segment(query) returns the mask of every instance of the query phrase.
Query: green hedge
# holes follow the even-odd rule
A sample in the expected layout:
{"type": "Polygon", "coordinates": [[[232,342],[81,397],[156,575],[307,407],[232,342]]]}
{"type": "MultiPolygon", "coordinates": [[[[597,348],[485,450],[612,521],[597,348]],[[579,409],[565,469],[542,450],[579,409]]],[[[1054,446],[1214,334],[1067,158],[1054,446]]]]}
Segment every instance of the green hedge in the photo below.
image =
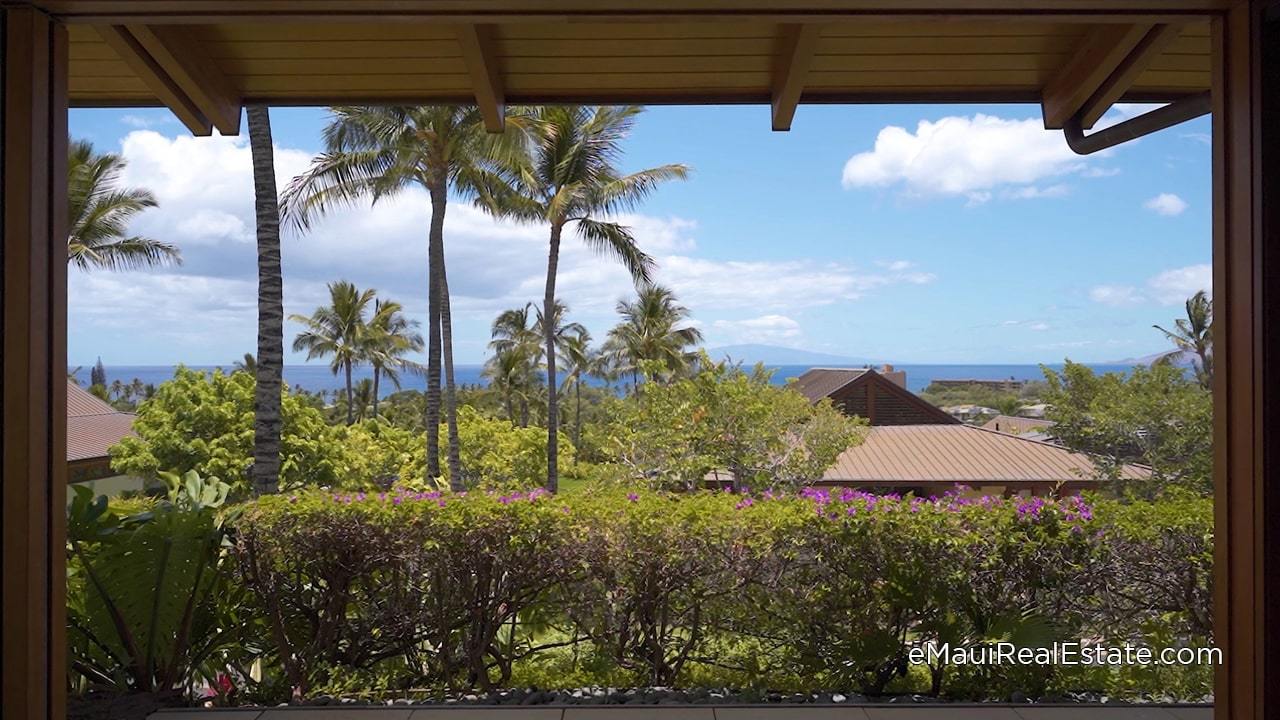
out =
{"type": "Polygon", "coordinates": [[[1208,668],[909,667],[908,651],[925,642],[977,643],[1005,640],[1036,647],[1058,638],[1173,645],[1209,644],[1212,501],[1181,499],[1123,505],[1108,501],[944,497],[939,499],[879,497],[846,490],[807,490],[799,496],[629,493],[549,495],[542,493],[432,493],[338,494],[316,491],[265,498],[247,506],[237,524],[235,558],[270,637],[264,639],[266,663],[304,694],[339,687],[488,688],[521,683],[693,685],[719,683],[765,688],[841,688],[876,694],[908,690],[976,700],[1081,691],[1196,699],[1210,692],[1208,668]]]}

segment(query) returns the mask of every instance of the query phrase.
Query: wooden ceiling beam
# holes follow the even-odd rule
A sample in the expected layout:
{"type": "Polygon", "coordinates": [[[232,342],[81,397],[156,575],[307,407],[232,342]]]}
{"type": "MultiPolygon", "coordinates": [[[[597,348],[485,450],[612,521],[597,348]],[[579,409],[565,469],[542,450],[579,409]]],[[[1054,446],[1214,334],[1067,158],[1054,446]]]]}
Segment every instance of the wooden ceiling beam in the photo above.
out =
{"type": "Polygon", "coordinates": [[[242,103],[232,84],[211,58],[201,53],[199,42],[187,28],[178,26],[127,25],[127,29],[134,38],[147,52],[155,63],[190,101],[207,121],[223,135],[231,136],[239,133],[242,103]]]}
{"type": "Polygon", "coordinates": [[[1086,36],[1082,44],[1062,68],[1045,86],[1041,100],[1045,129],[1061,129],[1067,121],[1086,105],[1153,28],[1150,24],[1101,25],[1086,36]]]}
{"type": "Polygon", "coordinates": [[[196,136],[207,136],[212,134],[212,123],[177,86],[124,26],[114,25],[96,26],[97,31],[102,38],[154,94],[159,101],[164,105],[196,136]]]}
{"type": "Polygon", "coordinates": [[[780,48],[775,58],[771,99],[772,130],[788,132],[803,91],[804,83],[817,48],[821,26],[810,24],[790,24],[782,26],[779,41],[780,48]]]}
{"type": "Polygon", "coordinates": [[[1121,65],[1078,111],[1081,116],[1082,128],[1092,128],[1114,103],[1120,100],[1134,84],[1139,76],[1149,67],[1153,59],[1161,54],[1180,34],[1182,25],[1162,24],[1152,28],[1121,65]]]}
{"type": "Polygon", "coordinates": [[[505,98],[502,81],[498,68],[498,56],[495,50],[493,26],[481,24],[466,24],[458,26],[457,35],[463,58],[474,88],[475,99],[487,130],[492,133],[503,133],[505,113],[505,98]]]}

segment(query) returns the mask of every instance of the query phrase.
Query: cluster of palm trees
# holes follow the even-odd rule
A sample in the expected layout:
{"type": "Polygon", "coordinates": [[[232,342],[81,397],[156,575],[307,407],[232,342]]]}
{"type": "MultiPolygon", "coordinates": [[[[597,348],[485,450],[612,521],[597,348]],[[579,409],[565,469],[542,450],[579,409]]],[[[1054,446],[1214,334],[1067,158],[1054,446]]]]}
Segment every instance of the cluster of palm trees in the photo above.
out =
{"type": "MultiPolygon", "coordinates": [[[[509,110],[505,134],[487,134],[477,108],[461,106],[390,107],[333,107],[333,119],[324,132],[325,150],[305,173],[292,182],[282,196],[286,216],[302,231],[331,209],[366,202],[374,203],[414,186],[425,190],[432,208],[428,237],[427,418],[427,476],[441,476],[437,429],[442,415],[448,430],[448,470],[455,489],[460,489],[463,475],[458,447],[450,301],[444,251],[444,220],[450,198],[468,199],[496,218],[546,225],[549,232],[546,281],[541,313],[554,317],[556,302],[555,287],[560,248],[565,228],[573,229],[587,246],[624,264],[637,283],[648,283],[654,265],[626,226],[609,218],[635,207],[664,181],[686,177],[688,169],[681,165],[666,165],[625,174],[617,166],[623,141],[641,110],[638,106],[606,107],[563,106],[509,110]]],[[[550,322],[541,327],[542,363],[546,373],[548,463],[545,487],[554,492],[558,485],[557,323],[550,322]]]]}
{"type": "MultiPolygon", "coordinates": [[[[283,364],[283,307],[279,225],[282,219],[303,232],[332,209],[379,201],[413,187],[425,190],[431,206],[428,242],[426,402],[427,475],[441,477],[438,425],[443,419],[448,428],[447,460],[454,489],[460,489],[463,476],[458,445],[450,300],[444,250],[444,223],[449,199],[469,200],[496,218],[545,225],[548,231],[547,273],[541,312],[553,314],[560,247],[567,228],[590,248],[623,264],[639,286],[650,282],[654,261],[640,248],[628,227],[612,219],[636,206],[664,182],[687,177],[687,167],[673,163],[626,174],[618,166],[623,142],[643,108],[636,106],[509,108],[504,134],[487,134],[478,108],[466,106],[352,106],[331,108],[332,118],[323,133],[325,151],[281,193],[277,193],[268,107],[249,104],[246,113],[253,170],[258,257],[258,344],[256,356],[255,449],[250,475],[259,493],[275,492],[278,486],[283,364]]],[[[71,263],[116,268],[147,266],[181,261],[176,248],[155,240],[124,236],[129,217],[156,204],[149,192],[110,190],[122,164],[116,156],[95,156],[88,144],[79,144],[71,155],[72,229],[68,247],[71,263]],[[77,184],[106,191],[75,190],[77,184]]],[[[541,338],[548,407],[546,488],[554,492],[558,484],[558,349],[554,322],[545,324],[541,338]]]]}
{"type": "Polygon", "coordinates": [[[291,315],[290,320],[303,324],[304,330],[295,337],[292,348],[296,352],[306,351],[307,359],[328,358],[333,373],[344,376],[347,424],[363,419],[365,407],[371,407],[372,418],[377,418],[381,381],[385,379],[399,389],[401,371],[418,369],[419,365],[408,358],[411,353],[422,352],[424,341],[417,321],[406,317],[400,303],[378,299],[374,289],[361,290],[347,280],[329,283],[330,304],[316,308],[311,316],[291,315]],[[372,369],[373,376],[367,385],[353,383],[353,370],[366,365],[372,369]]]}
{"type": "MultiPolygon", "coordinates": [[[[498,393],[512,422],[524,427],[530,423],[530,406],[548,400],[551,386],[542,381],[548,362],[556,362],[565,379],[557,391],[574,393],[574,445],[581,443],[582,387],[592,377],[606,383],[629,378],[632,389],[637,389],[641,376],[660,382],[682,375],[696,365],[695,347],[703,341],[699,330],[689,325],[689,312],[668,288],[648,283],[637,288],[636,299],[618,301],[616,309],[622,321],[610,330],[604,343],[595,348],[589,331],[579,323],[567,321],[568,307],[558,300],[553,303],[550,323],[546,322],[547,313],[531,304],[501,312],[492,324],[490,348],[493,352],[483,371],[493,390],[498,393]],[[553,337],[556,355],[550,360],[545,352],[544,337],[553,337]]],[[[550,425],[553,409],[548,401],[546,416],[550,425]]]]}

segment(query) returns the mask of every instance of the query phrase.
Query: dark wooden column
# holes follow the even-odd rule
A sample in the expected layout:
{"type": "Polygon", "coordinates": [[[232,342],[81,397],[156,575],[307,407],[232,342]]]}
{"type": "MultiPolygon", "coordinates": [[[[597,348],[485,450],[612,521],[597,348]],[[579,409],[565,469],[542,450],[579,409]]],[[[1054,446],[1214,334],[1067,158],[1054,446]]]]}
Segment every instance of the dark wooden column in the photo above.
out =
{"type": "Polygon", "coordinates": [[[1278,70],[1280,59],[1275,21],[1276,2],[1242,1],[1213,24],[1215,65],[1213,134],[1214,222],[1215,385],[1214,430],[1216,513],[1215,627],[1217,644],[1224,649],[1226,664],[1218,670],[1215,716],[1221,720],[1257,720],[1280,717],[1280,236],[1280,153],[1276,152],[1280,133],[1278,70]]]}
{"type": "Polygon", "coordinates": [[[0,393],[2,561],[1,575],[3,620],[0,624],[0,713],[5,719],[59,717],[65,716],[65,569],[64,565],[66,474],[66,260],[67,42],[65,29],[37,10],[18,8],[3,11],[3,97],[0,189],[2,240],[0,244],[0,327],[3,337],[0,359],[0,393]]]}

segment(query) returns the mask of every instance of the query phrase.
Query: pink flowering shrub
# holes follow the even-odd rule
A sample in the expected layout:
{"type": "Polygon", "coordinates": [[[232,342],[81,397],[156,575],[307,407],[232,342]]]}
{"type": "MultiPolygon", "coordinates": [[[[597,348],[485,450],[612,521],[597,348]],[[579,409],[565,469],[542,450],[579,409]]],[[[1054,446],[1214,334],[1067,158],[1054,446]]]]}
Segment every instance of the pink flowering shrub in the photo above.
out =
{"type": "Polygon", "coordinates": [[[516,492],[336,494],[317,491],[265,498],[248,506],[239,522],[236,549],[242,574],[270,631],[267,655],[298,693],[371,669],[392,674],[405,687],[500,687],[547,657],[572,657],[575,670],[650,685],[679,685],[714,668],[766,688],[778,678],[803,678],[815,688],[845,688],[878,695],[913,681],[922,692],[977,699],[1078,689],[1107,690],[1107,678],[1046,668],[930,667],[926,688],[908,677],[907,653],[924,642],[970,644],[1006,640],[1035,648],[1057,639],[1101,638],[1141,642],[1157,627],[1175,642],[1208,642],[1212,522],[1211,503],[1196,500],[1172,510],[1078,498],[902,497],[839,489],[810,488],[795,492],[669,494],[640,490],[559,495],[516,492]]]}

